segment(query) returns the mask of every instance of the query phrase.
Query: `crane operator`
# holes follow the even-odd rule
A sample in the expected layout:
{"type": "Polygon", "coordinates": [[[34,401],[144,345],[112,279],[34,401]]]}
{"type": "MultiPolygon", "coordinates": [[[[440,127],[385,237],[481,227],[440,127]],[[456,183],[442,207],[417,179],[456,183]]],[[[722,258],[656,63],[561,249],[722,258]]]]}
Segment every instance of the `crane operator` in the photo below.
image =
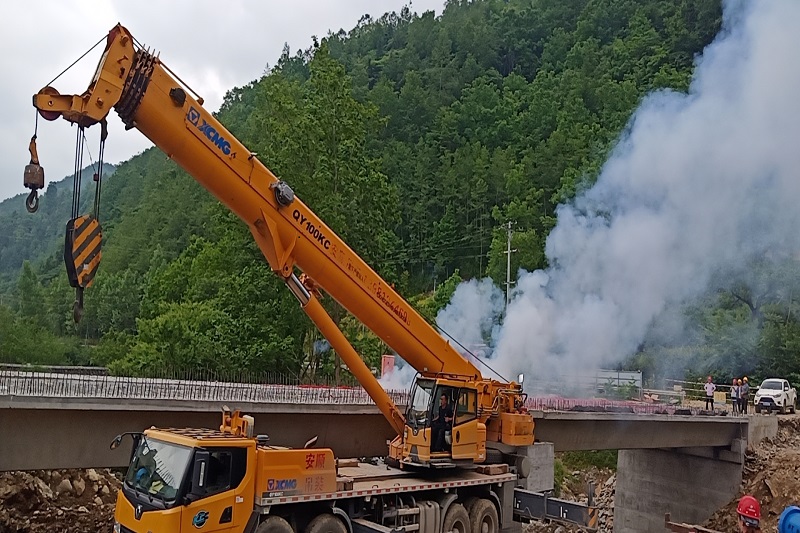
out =
{"type": "Polygon", "coordinates": [[[432,423],[433,443],[431,451],[446,451],[445,438],[445,433],[452,423],[453,419],[453,410],[448,401],[447,393],[442,393],[440,397],[440,404],[437,416],[433,418],[432,423]]]}

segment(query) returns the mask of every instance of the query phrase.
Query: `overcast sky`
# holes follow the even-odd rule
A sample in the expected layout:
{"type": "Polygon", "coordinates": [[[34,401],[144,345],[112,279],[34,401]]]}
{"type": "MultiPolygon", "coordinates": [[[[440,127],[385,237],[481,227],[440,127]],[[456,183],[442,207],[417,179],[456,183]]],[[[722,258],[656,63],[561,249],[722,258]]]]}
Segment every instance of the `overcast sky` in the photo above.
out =
{"type": "MultiPolygon", "coordinates": [[[[205,99],[205,107],[213,112],[218,109],[227,90],[259,78],[267,65],[275,65],[286,42],[293,52],[310,47],[312,35],[323,37],[331,30],[352,29],[363,14],[377,18],[387,11],[398,11],[406,4],[415,12],[433,10],[440,15],[445,0],[295,0],[291,2],[228,0],[224,2],[204,0],[168,0],[158,3],[115,0],[30,0],[4,3],[4,15],[0,21],[0,69],[3,79],[0,89],[1,116],[0,129],[0,200],[25,192],[22,182],[23,171],[30,158],[27,146],[34,129],[35,110],[32,106],[32,95],[98,41],[118,22],[127,27],[138,41],[158,51],[164,63],[205,99]]],[[[73,172],[75,132],[66,121],[47,122],[40,119],[37,144],[41,164],[45,169],[46,182],[58,181],[73,172]]],[[[105,162],[116,163],[126,160],[153,144],[135,130],[125,132],[116,112],[111,112],[105,162]]],[[[61,94],[80,94],[87,88],[103,47],[99,47],[53,84],[61,94]]],[[[96,160],[99,142],[95,126],[87,131],[87,142],[92,158],[96,160]]]]}

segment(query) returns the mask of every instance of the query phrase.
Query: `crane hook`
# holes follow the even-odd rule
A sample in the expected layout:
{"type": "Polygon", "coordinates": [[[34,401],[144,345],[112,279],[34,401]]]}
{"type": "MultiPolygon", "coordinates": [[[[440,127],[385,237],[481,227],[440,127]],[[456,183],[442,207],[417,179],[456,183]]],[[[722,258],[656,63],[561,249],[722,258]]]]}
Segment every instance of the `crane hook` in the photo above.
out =
{"type": "Polygon", "coordinates": [[[34,189],[28,195],[25,201],[26,210],[30,213],[35,213],[38,209],[39,204],[38,191],[34,189]]]}
{"type": "Polygon", "coordinates": [[[28,212],[33,213],[37,211],[39,206],[38,189],[44,188],[44,169],[40,166],[36,146],[36,133],[31,138],[29,145],[29,149],[31,157],[30,162],[25,168],[24,173],[24,186],[31,189],[31,193],[27,197],[25,202],[28,212]]]}

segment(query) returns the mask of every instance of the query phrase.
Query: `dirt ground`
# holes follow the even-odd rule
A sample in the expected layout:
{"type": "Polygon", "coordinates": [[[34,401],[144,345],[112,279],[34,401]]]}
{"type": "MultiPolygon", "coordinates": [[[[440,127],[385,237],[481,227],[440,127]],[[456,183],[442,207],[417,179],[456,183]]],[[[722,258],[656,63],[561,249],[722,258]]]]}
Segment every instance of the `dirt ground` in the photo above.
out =
{"type": "Polygon", "coordinates": [[[112,533],[114,504],[120,483],[118,477],[110,470],[77,470],[17,472],[0,473],[0,533],[35,533],[55,531],[67,533],[112,533]]]}

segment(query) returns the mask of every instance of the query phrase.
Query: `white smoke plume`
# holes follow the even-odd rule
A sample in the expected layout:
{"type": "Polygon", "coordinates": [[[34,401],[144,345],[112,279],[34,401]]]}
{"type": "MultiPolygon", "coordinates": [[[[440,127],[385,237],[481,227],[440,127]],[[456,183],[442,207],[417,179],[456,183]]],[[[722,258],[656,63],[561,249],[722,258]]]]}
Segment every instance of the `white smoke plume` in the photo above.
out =
{"type": "MultiPolygon", "coordinates": [[[[705,291],[714,271],[740,268],[745,260],[769,250],[798,251],[800,242],[800,60],[800,3],[796,0],[738,0],[724,2],[723,30],[697,61],[689,94],[661,90],[645,98],[593,186],[557,210],[558,222],[547,240],[546,249],[550,269],[521,274],[502,329],[494,336],[493,365],[509,378],[521,372],[542,375],[587,371],[620,361],[634,352],[656,320],[673,306],[688,301],[705,291]]],[[[458,324],[459,331],[479,332],[481,320],[458,324]]],[[[476,286],[467,284],[457,290],[452,305],[476,286]]],[[[449,308],[440,318],[454,315],[449,308]]]]}
{"type": "Polygon", "coordinates": [[[383,375],[379,378],[379,382],[384,389],[388,391],[401,391],[410,389],[416,376],[417,372],[412,366],[408,364],[398,356],[395,356],[395,364],[392,370],[383,375]]]}
{"type": "MultiPolygon", "coordinates": [[[[471,359],[488,357],[492,354],[486,343],[497,331],[497,324],[505,304],[505,294],[492,284],[491,279],[476,280],[472,279],[459,285],[450,302],[437,316],[437,324],[441,329],[444,336],[456,350],[466,357],[471,359]]],[[[393,370],[380,378],[380,383],[385,389],[402,390],[410,388],[417,371],[399,357],[395,355],[395,365],[393,370]]]]}
{"type": "Polygon", "coordinates": [[[446,338],[450,339],[454,348],[463,354],[479,351],[486,341],[496,333],[497,321],[505,306],[505,295],[488,278],[481,280],[473,279],[460,284],[453,295],[449,304],[437,314],[436,321],[446,338]]]}

